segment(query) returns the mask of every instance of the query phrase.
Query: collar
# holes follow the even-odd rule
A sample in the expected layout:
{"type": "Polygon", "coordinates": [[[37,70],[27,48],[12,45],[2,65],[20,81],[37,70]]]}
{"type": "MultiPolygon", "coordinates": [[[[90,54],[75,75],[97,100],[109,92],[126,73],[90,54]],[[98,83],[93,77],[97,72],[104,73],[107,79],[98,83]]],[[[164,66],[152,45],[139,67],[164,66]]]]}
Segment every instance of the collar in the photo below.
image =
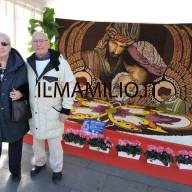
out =
{"type": "MultiPolygon", "coordinates": [[[[38,82],[43,75],[47,72],[53,69],[54,68],[57,72],[59,69],[59,67],[58,67],[60,63],[59,61],[60,53],[60,52],[50,49],[49,48],[50,57],[50,61],[44,70],[40,77],[38,77],[37,82],[38,82]]],[[[36,75],[37,76],[38,76],[37,74],[35,60],[36,62],[36,57],[34,52],[28,59],[27,57],[27,61],[31,67],[34,71],[36,75]]]]}
{"type": "Polygon", "coordinates": [[[50,59],[51,57],[51,53],[48,51],[43,58],[38,58],[35,54],[35,60],[41,61],[50,59]]]}

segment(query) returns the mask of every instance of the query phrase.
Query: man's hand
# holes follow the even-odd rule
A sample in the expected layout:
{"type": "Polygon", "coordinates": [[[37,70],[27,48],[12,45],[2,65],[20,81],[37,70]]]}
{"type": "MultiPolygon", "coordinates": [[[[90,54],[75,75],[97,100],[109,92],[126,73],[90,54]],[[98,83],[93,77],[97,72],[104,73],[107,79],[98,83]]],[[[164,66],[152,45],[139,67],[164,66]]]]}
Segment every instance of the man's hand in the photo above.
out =
{"type": "Polygon", "coordinates": [[[68,118],[68,115],[62,114],[62,112],[59,116],[59,120],[64,123],[68,118]]]}
{"type": "Polygon", "coordinates": [[[12,100],[13,101],[19,100],[19,99],[23,97],[23,95],[20,91],[13,89],[10,93],[10,97],[12,100]]]}

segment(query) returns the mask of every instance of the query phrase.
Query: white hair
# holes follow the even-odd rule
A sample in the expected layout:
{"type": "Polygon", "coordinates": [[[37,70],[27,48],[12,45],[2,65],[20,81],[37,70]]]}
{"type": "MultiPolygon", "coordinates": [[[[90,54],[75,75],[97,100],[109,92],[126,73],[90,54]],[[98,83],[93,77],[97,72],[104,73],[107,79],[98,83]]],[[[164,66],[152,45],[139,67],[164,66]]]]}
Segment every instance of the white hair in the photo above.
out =
{"type": "Polygon", "coordinates": [[[2,37],[6,42],[7,43],[11,44],[10,38],[7,34],[0,32],[0,37],[2,37]]]}
{"type": "Polygon", "coordinates": [[[49,40],[47,34],[41,31],[35,31],[32,35],[32,40],[37,34],[41,34],[46,40],[49,40]]]}

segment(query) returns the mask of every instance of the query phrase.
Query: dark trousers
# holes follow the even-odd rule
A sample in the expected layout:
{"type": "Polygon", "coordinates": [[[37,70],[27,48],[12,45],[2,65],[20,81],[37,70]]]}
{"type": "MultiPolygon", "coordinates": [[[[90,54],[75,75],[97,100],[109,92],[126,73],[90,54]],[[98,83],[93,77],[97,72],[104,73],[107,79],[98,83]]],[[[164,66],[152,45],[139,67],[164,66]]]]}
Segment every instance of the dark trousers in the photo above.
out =
{"type": "MultiPolygon", "coordinates": [[[[21,162],[22,152],[23,138],[20,139],[14,142],[10,143],[9,144],[8,152],[9,160],[9,169],[12,174],[20,174],[21,172],[21,162]]],[[[2,145],[0,145],[0,157],[1,155],[2,149],[2,145]]]]}

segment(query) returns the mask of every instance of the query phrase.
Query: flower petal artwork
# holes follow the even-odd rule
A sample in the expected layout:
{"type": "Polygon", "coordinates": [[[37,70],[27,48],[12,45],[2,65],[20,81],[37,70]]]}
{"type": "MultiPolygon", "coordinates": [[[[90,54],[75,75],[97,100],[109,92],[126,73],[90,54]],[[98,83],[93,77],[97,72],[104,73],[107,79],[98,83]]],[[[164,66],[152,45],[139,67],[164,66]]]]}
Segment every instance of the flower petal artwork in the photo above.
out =
{"type": "Polygon", "coordinates": [[[124,105],[120,102],[116,102],[111,100],[91,99],[82,99],[84,100],[77,99],[75,103],[74,107],[70,116],[70,120],[81,122],[86,118],[97,119],[106,123],[106,128],[109,129],[122,131],[135,133],[157,135],[190,135],[192,132],[192,117],[188,115],[181,115],[155,110],[155,108],[146,107],[142,106],[124,105]]]}

